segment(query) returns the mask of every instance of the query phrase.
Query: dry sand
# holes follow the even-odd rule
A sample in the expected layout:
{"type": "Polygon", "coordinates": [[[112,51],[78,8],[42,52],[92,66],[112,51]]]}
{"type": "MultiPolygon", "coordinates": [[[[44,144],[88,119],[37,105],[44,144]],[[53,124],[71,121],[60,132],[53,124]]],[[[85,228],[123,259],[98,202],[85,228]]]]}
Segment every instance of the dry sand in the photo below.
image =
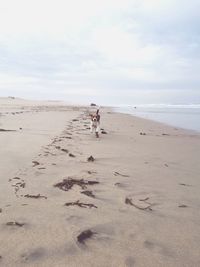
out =
{"type": "Polygon", "coordinates": [[[200,266],[200,134],[175,128],[151,121],[113,112],[106,109],[101,109],[101,126],[108,134],[101,134],[98,140],[88,130],[89,122],[88,113],[92,108],[67,106],[57,102],[34,102],[17,99],[0,98],[0,129],[16,131],[0,131],[0,266],[12,267],[35,266],[103,267],[160,266],[200,266]],[[95,158],[94,162],[88,162],[87,158],[91,155],[95,158]],[[63,184],[58,184],[65,179],[63,184]]]}

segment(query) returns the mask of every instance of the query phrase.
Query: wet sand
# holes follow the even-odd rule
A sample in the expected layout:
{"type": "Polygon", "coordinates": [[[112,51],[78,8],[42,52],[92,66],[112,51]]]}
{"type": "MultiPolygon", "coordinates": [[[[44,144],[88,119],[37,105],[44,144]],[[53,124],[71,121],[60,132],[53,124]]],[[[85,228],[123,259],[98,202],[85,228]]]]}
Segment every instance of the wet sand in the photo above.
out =
{"type": "Polygon", "coordinates": [[[89,113],[96,108],[67,106],[58,102],[35,102],[16,99],[0,98],[0,105],[0,208],[0,266],[70,266],[120,266],[200,266],[199,250],[200,238],[199,212],[200,202],[200,134],[164,125],[159,123],[114,112],[106,108],[101,108],[101,127],[104,132],[99,139],[89,133],[89,113]]]}

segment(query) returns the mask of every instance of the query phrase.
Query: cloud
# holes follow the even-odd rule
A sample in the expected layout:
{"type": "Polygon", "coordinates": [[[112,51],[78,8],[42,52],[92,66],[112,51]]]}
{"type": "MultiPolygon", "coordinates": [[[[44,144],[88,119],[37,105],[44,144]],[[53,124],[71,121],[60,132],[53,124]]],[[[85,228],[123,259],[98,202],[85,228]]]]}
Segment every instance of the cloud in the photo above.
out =
{"type": "Polygon", "coordinates": [[[17,0],[0,1],[0,94],[6,95],[8,93],[27,97],[58,98],[78,98],[90,101],[90,98],[100,98],[102,102],[106,102],[105,98],[113,95],[112,102],[120,102],[122,98],[124,102],[134,101],[134,95],[139,95],[140,102],[148,100],[147,94],[156,96],[149,98],[149,101],[180,101],[184,102],[188,100],[195,101],[199,91],[200,81],[198,70],[200,66],[199,57],[200,50],[199,43],[200,30],[198,26],[200,22],[199,10],[200,4],[197,0],[188,1],[184,0],[122,0],[83,1],[53,0],[33,1],[17,0]]]}

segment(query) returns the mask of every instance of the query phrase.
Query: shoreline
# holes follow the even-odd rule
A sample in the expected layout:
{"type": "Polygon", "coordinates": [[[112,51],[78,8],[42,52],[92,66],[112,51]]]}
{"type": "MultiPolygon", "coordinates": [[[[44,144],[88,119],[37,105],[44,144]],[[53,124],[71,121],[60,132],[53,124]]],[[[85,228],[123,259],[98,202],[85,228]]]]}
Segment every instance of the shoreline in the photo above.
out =
{"type": "Polygon", "coordinates": [[[170,128],[177,129],[177,130],[185,132],[189,134],[189,133],[193,134],[192,133],[196,135],[200,135],[200,131],[191,129],[184,128],[177,126],[172,125],[167,123],[152,119],[148,118],[140,117],[142,116],[137,116],[137,115],[124,112],[116,111],[112,111],[120,114],[125,114],[125,115],[140,119],[145,121],[148,122],[159,124],[164,127],[170,128]]]}
{"type": "MultiPolygon", "coordinates": [[[[142,113],[137,113],[137,111],[125,110],[126,109],[130,108],[129,107],[125,108],[118,107],[114,107],[117,112],[125,113],[123,114],[129,114],[137,117],[142,118],[149,120],[156,121],[154,122],[162,123],[169,126],[185,130],[189,130],[194,131],[200,133],[200,128],[199,128],[195,126],[194,128],[194,121],[192,125],[188,126],[184,121],[184,124],[180,115],[179,113],[174,112],[175,116],[179,119],[176,119],[176,122],[172,120],[172,116],[167,112],[171,110],[171,108],[165,108],[166,113],[164,113],[165,115],[168,114],[168,117],[161,115],[158,119],[158,114],[163,114],[159,112],[157,114],[157,111],[160,111],[160,108],[154,108],[154,110],[153,112],[151,111],[147,108],[142,108],[144,109],[139,111],[142,113]],[[154,115],[151,114],[155,113],[154,114],[154,115]],[[179,117],[176,116],[178,116],[179,114],[179,117]],[[171,119],[168,118],[170,118],[171,116],[171,119]]],[[[200,112],[200,108],[194,108],[195,112],[197,110],[200,112]]],[[[192,115],[190,113],[186,113],[186,116],[192,115]]],[[[175,111],[178,111],[182,108],[179,108],[175,111]]],[[[186,110],[184,107],[184,110],[188,111],[187,107],[186,110]]],[[[199,115],[199,120],[200,118],[200,114],[199,115]]],[[[197,124],[199,123],[195,123],[195,125],[197,124]]],[[[197,115],[197,113],[194,114],[197,115]]]]}
{"type": "Polygon", "coordinates": [[[198,210],[200,205],[200,182],[199,178],[200,168],[199,160],[200,156],[200,135],[187,130],[178,129],[161,123],[130,115],[113,111],[109,108],[101,108],[101,127],[107,132],[98,139],[89,132],[89,113],[96,107],[88,107],[49,105],[39,106],[33,103],[28,108],[19,103],[19,109],[14,111],[10,108],[10,113],[0,117],[0,129],[15,129],[15,132],[0,132],[0,144],[2,148],[0,154],[0,160],[4,163],[0,167],[0,265],[13,267],[30,266],[48,267],[59,266],[105,267],[110,266],[125,267],[136,266],[140,267],[147,266],[151,267],[158,266],[198,266],[200,260],[198,249],[200,240],[196,233],[200,231],[198,210]],[[94,161],[87,161],[90,156],[94,156],[94,161]]]}

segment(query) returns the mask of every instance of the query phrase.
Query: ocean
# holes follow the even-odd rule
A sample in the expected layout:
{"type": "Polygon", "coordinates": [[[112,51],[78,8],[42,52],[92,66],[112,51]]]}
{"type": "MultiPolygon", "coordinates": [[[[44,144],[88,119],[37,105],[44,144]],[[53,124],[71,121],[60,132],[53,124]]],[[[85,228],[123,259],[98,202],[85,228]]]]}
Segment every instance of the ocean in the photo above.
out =
{"type": "Polygon", "coordinates": [[[124,106],[116,107],[116,110],[123,113],[132,114],[132,115],[161,122],[172,126],[181,128],[186,129],[188,129],[200,132],[200,104],[191,105],[173,105],[159,104],[161,105],[155,104],[143,105],[124,106]]]}

